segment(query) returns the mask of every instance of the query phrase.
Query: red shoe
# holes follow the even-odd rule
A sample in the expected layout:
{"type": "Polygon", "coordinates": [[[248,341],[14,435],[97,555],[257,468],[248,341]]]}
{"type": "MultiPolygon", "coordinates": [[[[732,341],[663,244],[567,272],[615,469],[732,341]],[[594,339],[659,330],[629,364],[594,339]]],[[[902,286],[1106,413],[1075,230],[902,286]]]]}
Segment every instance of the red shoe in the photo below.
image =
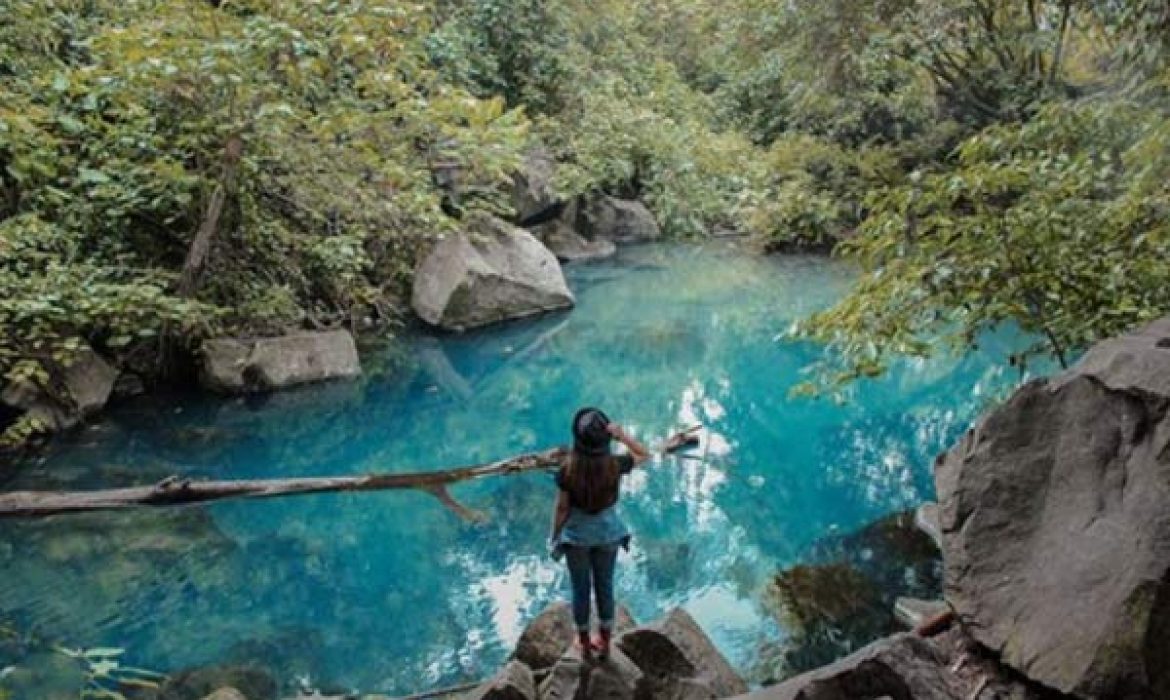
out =
{"type": "Polygon", "coordinates": [[[577,644],[580,649],[583,659],[590,660],[591,658],[594,645],[589,636],[589,632],[580,632],[578,635],[577,644]]]}
{"type": "Polygon", "coordinates": [[[610,653],[611,631],[607,629],[600,629],[599,636],[592,641],[593,650],[598,652],[600,659],[604,660],[608,659],[610,653]]]}

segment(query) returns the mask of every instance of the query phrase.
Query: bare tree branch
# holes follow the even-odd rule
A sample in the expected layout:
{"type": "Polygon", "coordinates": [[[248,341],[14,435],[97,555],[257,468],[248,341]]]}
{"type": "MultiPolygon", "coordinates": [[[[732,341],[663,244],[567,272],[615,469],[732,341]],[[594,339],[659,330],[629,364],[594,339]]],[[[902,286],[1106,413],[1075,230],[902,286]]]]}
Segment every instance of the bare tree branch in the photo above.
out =
{"type": "MultiPolygon", "coordinates": [[[[568,452],[566,447],[555,447],[541,451],[527,453],[492,462],[470,465],[437,471],[350,476],[239,480],[194,481],[173,476],[153,485],[92,491],[58,492],[18,491],[0,494],[0,517],[35,517],[61,514],[146,507],[178,506],[234,498],[255,499],[318,493],[417,489],[429,492],[462,518],[482,521],[483,515],[456,502],[446,489],[451,484],[492,476],[503,476],[535,471],[547,471],[559,467],[568,452]]],[[[695,426],[671,435],[659,449],[665,454],[696,443],[695,432],[702,426],[695,426]]]]}

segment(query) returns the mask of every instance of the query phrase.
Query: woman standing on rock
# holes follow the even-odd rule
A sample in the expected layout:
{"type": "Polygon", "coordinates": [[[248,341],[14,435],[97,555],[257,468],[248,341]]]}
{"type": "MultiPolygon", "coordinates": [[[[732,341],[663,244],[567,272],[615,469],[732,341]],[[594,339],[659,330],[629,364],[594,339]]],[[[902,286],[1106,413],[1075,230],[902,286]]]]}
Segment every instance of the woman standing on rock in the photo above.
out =
{"type": "Polygon", "coordinates": [[[550,540],[555,556],[564,553],[571,579],[573,616],[583,654],[588,655],[595,650],[605,659],[608,655],[615,614],[613,582],[618,547],[627,546],[631,535],[616,511],[621,477],[649,457],[648,449],[596,408],[583,408],[576,413],[572,421],[573,448],[556,476],[558,491],[550,540]],[[589,633],[591,591],[595,595],[598,613],[599,640],[591,642],[589,633]],[[611,438],[621,442],[628,450],[628,454],[612,455],[610,448],[611,438]]]}

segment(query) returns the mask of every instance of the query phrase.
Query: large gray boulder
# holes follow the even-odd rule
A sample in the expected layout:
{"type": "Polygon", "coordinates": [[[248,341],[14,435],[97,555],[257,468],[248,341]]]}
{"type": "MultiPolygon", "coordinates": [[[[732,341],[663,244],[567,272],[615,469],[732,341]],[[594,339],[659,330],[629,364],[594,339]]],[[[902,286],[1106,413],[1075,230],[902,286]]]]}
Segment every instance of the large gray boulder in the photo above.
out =
{"type": "Polygon", "coordinates": [[[275,337],[248,339],[222,338],[203,341],[200,351],[200,381],[205,388],[222,393],[241,393],[281,389],[300,384],[336,379],[354,378],[362,372],[353,336],[346,329],[322,332],[301,332],[275,337]]]}
{"type": "Polygon", "coordinates": [[[946,597],[975,638],[1026,676],[1058,690],[1087,698],[1170,699],[1170,316],[1134,333],[1094,346],[1075,368],[1055,378],[1029,383],[969,432],[935,467],[944,555],[946,597]]]}
{"type": "Polygon", "coordinates": [[[680,608],[675,608],[663,619],[653,624],[625,632],[616,639],[616,646],[637,665],[649,679],[674,679],[691,678],[700,681],[718,697],[725,697],[745,692],[748,687],[690,615],[680,608]]]}
{"type": "Polygon", "coordinates": [[[460,330],[570,307],[575,303],[556,257],[531,234],[490,215],[476,214],[469,218],[463,232],[446,236],[423,260],[414,277],[412,305],[416,313],[429,324],[452,330],[460,330]]]}
{"type": "Polygon", "coordinates": [[[27,380],[10,383],[0,391],[0,402],[35,419],[43,429],[53,431],[66,429],[74,426],[82,419],[94,414],[104,407],[111,395],[119,371],[89,347],[83,347],[64,365],[51,365],[50,372],[54,381],[55,391],[49,392],[27,380]]]}
{"type": "Polygon", "coordinates": [[[647,242],[660,238],[661,232],[653,215],[641,202],[634,200],[625,200],[606,195],[593,195],[583,199],[577,206],[575,220],[575,229],[584,237],[591,240],[601,238],[621,244],[647,242]]]}

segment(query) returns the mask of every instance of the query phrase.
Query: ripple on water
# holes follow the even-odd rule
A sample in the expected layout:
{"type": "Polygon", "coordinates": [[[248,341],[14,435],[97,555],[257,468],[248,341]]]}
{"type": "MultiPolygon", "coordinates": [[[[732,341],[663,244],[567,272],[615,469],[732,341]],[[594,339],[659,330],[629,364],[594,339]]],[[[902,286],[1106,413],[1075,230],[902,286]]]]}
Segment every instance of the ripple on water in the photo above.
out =
{"type": "MultiPolygon", "coordinates": [[[[169,473],[230,478],[341,474],[434,468],[480,461],[566,441],[566,421],[579,404],[597,404],[651,442],[682,425],[702,422],[709,428],[692,458],[658,461],[629,479],[622,509],[636,536],[619,569],[618,595],[640,620],[652,619],[674,604],[687,607],[739,668],[765,678],[756,661],[791,633],[769,607],[767,591],[777,572],[808,557],[815,543],[931,497],[930,462],[988,401],[1014,383],[996,353],[1023,341],[1008,330],[986,338],[981,352],[896,367],[887,378],[855,387],[849,404],[790,399],[787,392],[819,350],[810,344],[775,340],[793,321],[842,295],[854,272],[838,262],[815,257],[760,258],[727,248],[650,246],[625,249],[617,259],[567,269],[579,305],[573,312],[461,335],[406,337],[398,346],[366,354],[363,380],[284,392],[258,402],[197,396],[145,397],[112,410],[98,428],[60,440],[40,466],[26,468],[17,483],[57,487],[147,483],[169,473]]],[[[57,518],[39,523],[0,523],[0,613],[71,645],[124,646],[132,663],[167,669],[225,659],[261,661],[287,680],[303,676],[333,686],[398,693],[485,676],[498,666],[528,619],[566,592],[565,572],[542,555],[554,485],[546,475],[532,474],[457,486],[454,496],[491,516],[484,525],[463,522],[422,493],[336,494],[173,511],[57,518]]]]}

